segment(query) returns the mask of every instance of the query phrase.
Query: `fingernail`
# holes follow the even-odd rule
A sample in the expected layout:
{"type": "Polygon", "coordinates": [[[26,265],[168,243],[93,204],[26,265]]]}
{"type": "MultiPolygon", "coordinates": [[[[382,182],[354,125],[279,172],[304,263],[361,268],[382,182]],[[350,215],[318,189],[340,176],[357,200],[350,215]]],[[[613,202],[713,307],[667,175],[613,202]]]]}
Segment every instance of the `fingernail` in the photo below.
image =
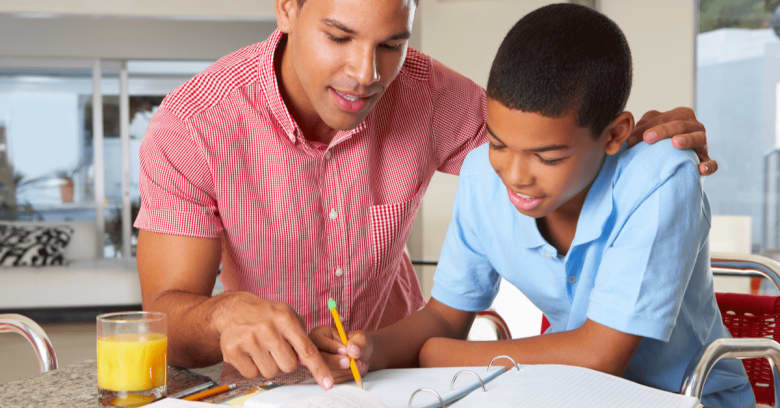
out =
{"type": "Polygon", "coordinates": [[[709,172],[710,170],[709,165],[705,164],[702,164],[702,165],[704,172],[709,172]]]}
{"type": "Polygon", "coordinates": [[[354,345],[350,345],[349,347],[348,345],[348,354],[354,358],[357,357],[359,357],[360,352],[360,348],[354,345]]]}
{"type": "Polygon", "coordinates": [[[322,380],[322,384],[326,389],[330,389],[333,385],[333,379],[329,377],[327,377],[322,380]]]}
{"type": "Polygon", "coordinates": [[[349,359],[345,358],[343,358],[339,360],[339,364],[342,369],[345,369],[349,367],[349,359]]]}
{"type": "Polygon", "coordinates": [[[346,354],[346,348],[342,346],[343,347],[339,347],[337,351],[338,354],[346,354]]]}
{"type": "Polygon", "coordinates": [[[645,134],[645,141],[650,142],[655,141],[657,137],[657,133],[654,131],[650,131],[645,134]]]}

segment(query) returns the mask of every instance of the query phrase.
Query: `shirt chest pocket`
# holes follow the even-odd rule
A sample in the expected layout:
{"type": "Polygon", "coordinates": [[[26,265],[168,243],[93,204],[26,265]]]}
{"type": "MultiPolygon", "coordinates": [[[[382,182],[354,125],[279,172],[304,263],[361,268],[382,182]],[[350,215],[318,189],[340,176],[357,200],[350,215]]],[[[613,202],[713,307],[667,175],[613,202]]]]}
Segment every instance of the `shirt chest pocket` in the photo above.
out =
{"type": "Polygon", "coordinates": [[[369,207],[370,231],[370,246],[374,275],[380,275],[396,265],[400,261],[400,257],[410,233],[416,213],[419,208],[424,189],[420,189],[410,200],[398,203],[376,205],[369,207]]]}

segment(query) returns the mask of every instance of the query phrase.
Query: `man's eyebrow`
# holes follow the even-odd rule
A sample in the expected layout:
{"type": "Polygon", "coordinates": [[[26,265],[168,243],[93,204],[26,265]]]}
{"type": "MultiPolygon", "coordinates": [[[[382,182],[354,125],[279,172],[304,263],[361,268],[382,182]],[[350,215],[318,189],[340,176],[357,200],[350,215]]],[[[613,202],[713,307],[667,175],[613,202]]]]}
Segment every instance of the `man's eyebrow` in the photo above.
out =
{"type": "Polygon", "coordinates": [[[396,34],[388,38],[386,41],[403,40],[409,39],[411,35],[410,31],[406,30],[406,31],[396,34]]]}
{"type": "Polygon", "coordinates": [[[356,34],[357,32],[338,21],[331,18],[326,18],[322,20],[324,24],[338,29],[347,33],[352,34],[356,34]]]}
{"type": "MultiPolygon", "coordinates": [[[[346,33],[354,35],[357,34],[357,31],[334,19],[330,18],[322,19],[322,23],[326,25],[340,30],[346,33]]],[[[411,33],[409,30],[405,30],[405,31],[395,34],[387,38],[385,41],[405,40],[411,38],[411,33]]]]}

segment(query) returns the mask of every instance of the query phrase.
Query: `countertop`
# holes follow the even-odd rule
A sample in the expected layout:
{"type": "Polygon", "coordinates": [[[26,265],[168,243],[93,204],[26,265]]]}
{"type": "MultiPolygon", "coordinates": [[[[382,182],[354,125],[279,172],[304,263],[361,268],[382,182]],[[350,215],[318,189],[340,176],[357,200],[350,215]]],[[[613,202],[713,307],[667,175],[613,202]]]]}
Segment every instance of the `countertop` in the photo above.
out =
{"type": "MultiPolygon", "coordinates": [[[[38,407],[55,408],[98,407],[96,360],[85,361],[25,379],[13,381],[0,385],[0,406],[4,408],[38,407]]],[[[245,379],[229,365],[223,371],[223,363],[206,368],[193,370],[169,366],[167,394],[172,394],[211,379],[220,384],[237,383],[237,388],[231,392],[218,395],[204,400],[204,402],[218,403],[243,394],[261,382],[262,379],[245,379]]],[[[308,371],[299,370],[293,373],[272,379],[279,384],[298,382],[306,378],[308,371]]]]}

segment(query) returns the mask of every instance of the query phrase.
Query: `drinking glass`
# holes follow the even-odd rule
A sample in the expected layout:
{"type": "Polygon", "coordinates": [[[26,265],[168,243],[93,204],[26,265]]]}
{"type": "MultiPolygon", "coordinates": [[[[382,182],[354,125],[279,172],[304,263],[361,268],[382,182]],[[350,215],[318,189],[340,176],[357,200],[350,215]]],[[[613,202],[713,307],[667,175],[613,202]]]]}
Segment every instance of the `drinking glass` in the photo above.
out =
{"type": "Polygon", "coordinates": [[[167,318],[165,313],[134,311],[103,314],[97,317],[97,377],[99,400],[103,406],[134,407],[149,403],[164,396],[166,391],[167,365],[167,318]]]}

